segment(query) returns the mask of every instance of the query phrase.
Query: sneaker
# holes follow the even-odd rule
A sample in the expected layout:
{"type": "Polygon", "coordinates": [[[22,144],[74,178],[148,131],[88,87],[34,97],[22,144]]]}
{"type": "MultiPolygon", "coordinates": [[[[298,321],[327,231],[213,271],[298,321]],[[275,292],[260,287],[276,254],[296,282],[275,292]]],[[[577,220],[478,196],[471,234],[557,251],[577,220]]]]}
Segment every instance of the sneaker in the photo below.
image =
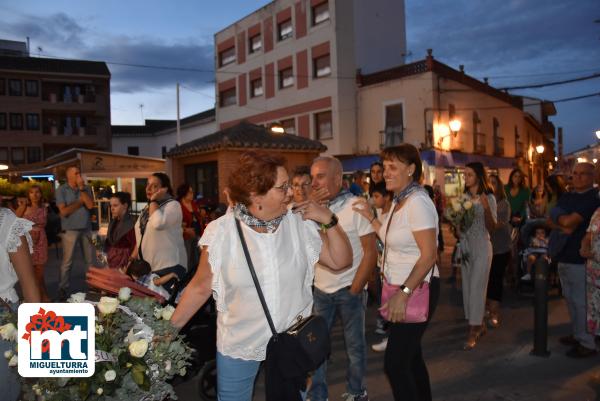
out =
{"type": "Polygon", "coordinates": [[[371,347],[373,351],[378,352],[383,352],[386,350],[388,341],[388,338],[386,337],[380,342],[372,345],[371,347]]]}
{"type": "Polygon", "coordinates": [[[521,280],[524,281],[531,281],[531,277],[530,273],[527,273],[521,277],[521,280]]]}
{"type": "Polygon", "coordinates": [[[347,393],[342,394],[342,397],[344,401],[369,401],[369,399],[366,390],[361,394],[359,395],[354,395],[347,393]]]}
{"type": "Polygon", "coordinates": [[[584,358],[593,356],[597,354],[597,350],[588,348],[583,346],[579,344],[578,344],[573,347],[573,348],[566,352],[566,356],[573,358],[584,358]]]}

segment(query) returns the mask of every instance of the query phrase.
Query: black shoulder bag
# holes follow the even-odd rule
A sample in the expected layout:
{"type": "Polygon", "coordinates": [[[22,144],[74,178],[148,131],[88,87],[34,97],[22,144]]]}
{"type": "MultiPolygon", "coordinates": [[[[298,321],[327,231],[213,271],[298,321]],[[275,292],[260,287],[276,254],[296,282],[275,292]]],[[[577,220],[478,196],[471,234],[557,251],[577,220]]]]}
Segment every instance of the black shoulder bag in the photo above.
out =
{"type": "Polygon", "coordinates": [[[317,369],[326,359],[330,352],[330,344],[329,331],[326,321],[322,316],[314,315],[306,317],[298,316],[298,321],[282,333],[278,333],[275,328],[260,286],[244,237],[239,220],[235,219],[236,226],[248,266],[267,320],[273,335],[267,347],[267,360],[275,358],[274,363],[284,370],[281,374],[285,375],[294,371],[304,373],[304,382],[308,372],[317,369]]]}

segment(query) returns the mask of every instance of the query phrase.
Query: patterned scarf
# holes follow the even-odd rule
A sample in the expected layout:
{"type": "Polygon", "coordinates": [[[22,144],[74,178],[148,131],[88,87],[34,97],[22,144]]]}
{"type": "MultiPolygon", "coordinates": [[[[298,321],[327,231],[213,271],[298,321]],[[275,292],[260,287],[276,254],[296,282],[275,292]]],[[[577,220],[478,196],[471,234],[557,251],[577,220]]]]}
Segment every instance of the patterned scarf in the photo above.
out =
{"type": "MultiPolygon", "coordinates": [[[[139,217],[140,225],[140,229],[141,235],[144,235],[148,221],[150,216],[149,214],[149,210],[150,202],[148,202],[147,206],[143,209],[139,217]]],[[[160,208],[165,204],[175,199],[170,196],[158,201],[158,208],[160,208]]]]}
{"type": "Polygon", "coordinates": [[[416,192],[422,192],[426,194],[427,194],[426,190],[420,185],[419,184],[415,182],[411,182],[409,185],[397,194],[395,194],[393,198],[393,203],[398,204],[412,194],[416,192]]]}
{"type": "Polygon", "coordinates": [[[236,218],[243,222],[248,226],[253,227],[265,227],[268,233],[273,233],[277,228],[285,215],[285,213],[280,216],[268,221],[262,220],[252,215],[244,204],[239,203],[234,206],[233,212],[236,218]]]}
{"type": "Polygon", "coordinates": [[[355,196],[355,195],[350,192],[349,190],[343,189],[332,199],[328,202],[328,208],[335,208],[344,204],[346,200],[355,196]]]}

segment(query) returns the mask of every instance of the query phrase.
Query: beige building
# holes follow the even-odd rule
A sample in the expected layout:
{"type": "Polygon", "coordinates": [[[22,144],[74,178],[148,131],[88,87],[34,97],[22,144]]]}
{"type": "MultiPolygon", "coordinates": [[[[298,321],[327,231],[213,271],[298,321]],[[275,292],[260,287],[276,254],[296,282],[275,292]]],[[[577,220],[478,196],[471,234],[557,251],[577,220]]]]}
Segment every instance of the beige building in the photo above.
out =
{"type": "Polygon", "coordinates": [[[0,55],[0,163],[26,170],[29,166],[44,160],[53,155],[74,147],[88,148],[100,150],[110,150],[110,73],[105,63],[88,61],[51,59],[34,57],[9,55],[0,55]]]}
{"type": "MultiPolygon", "coordinates": [[[[460,175],[465,164],[472,161],[480,161],[491,170],[498,172],[505,183],[512,168],[519,166],[527,172],[535,184],[541,180],[549,162],[554,160],[554,127],[546,118],[556,113],[552,103],[509,95],[469,76],[462,70],[455,70],[435,60],[430,52],[425,60],[370,74],[360,74],[357,79],[359,88],[357,105],[358,137],[358,155],[372,155],[378,153],[383,147],[403,143],[411,143],[420,149],[427,166],[425,175],[428,183],[435,181],[446,184],[446,192],[452,196],[462,185],[460,175]],[[451,120],[460,121],[460,129],[453,132],[450,127],[451,120]],[[541,144],[545,150],[540,154],[535,149],[541,144]]],[[[351,170],[350,165],[354,164],[356,168],[368,168],[368,161],[376,156],[358,158],[364,164],[356,163],[356,157],[345,159],[346,170],[351,170]]]]}
{"type": "Polygon", "coordinates": [[[281,123],[287,132],[307,138],[320,140],[328,149],[328,153],[337,155],[356,153],[358,132],[356,115],[357,101],[356,70],[368,73],[402,64],[406,47],[403,0],[276,0],[215,34],[216,106],[216,121],[221,130],[245,120],[257,124],[281,123]]]}

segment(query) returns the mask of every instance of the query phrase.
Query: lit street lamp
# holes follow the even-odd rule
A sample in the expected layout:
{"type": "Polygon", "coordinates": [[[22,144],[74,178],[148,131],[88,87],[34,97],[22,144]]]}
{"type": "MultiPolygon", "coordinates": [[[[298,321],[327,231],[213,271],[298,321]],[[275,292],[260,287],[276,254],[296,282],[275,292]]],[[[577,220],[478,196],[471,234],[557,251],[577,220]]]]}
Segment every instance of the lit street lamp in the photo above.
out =
{"type": "Polygon", "coordinates": [[[461,128],[461,121],[457,119],[454,119],[449,122],[449,127],[454,136],[456,137],[461,128]]]}
{"type": "Polygon", "coordinates": [[[10,167],[8,165],[4,164],[0,164],[0,170],[6,170],[10,167]]]}
{"type": "Polygon", "coordinates": [[[600,130],[597,130],[595,133],[597,138],[600,140],[600,130]]]}
{"type": "Polygon", "coordinates": [[[285,129],[284,128],[281,124],[276,122],[276,123],[271,124],[270,129],[271,133],[276,134],[283,134],[285,133],[285,129]]]}
{"type": "Polygon", "coordinates": [[[543,145],[539,145],[535,147],[537,154],[541,154],[543,153],[545,149],[543,145]]]}

